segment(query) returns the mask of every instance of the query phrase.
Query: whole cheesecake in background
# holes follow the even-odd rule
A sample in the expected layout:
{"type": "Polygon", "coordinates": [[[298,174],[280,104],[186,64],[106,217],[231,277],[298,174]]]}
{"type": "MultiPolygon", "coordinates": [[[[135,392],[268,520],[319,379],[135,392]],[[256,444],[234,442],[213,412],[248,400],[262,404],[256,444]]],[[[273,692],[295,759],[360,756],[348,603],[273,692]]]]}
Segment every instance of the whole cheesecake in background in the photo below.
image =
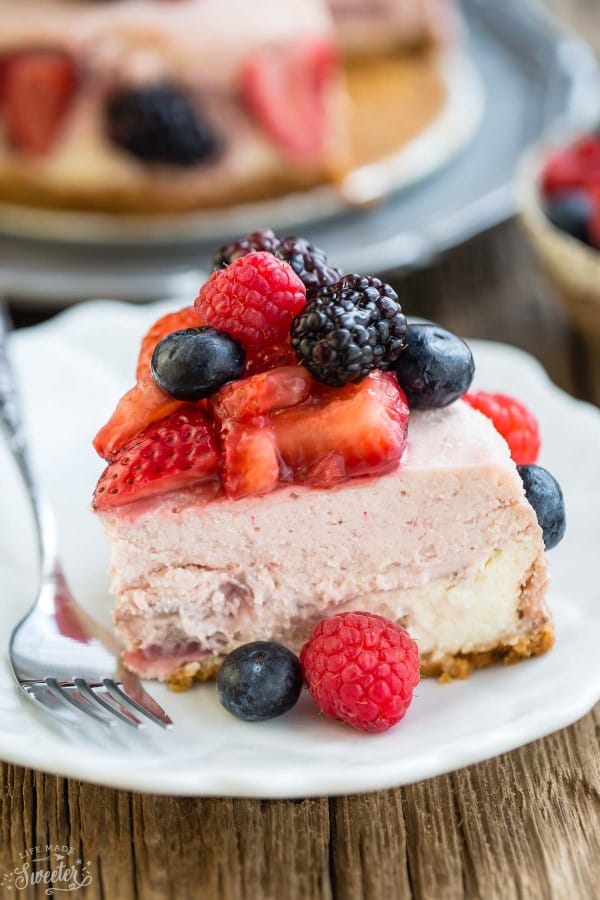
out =
{"type": "Polygon", "coordinates": [[[565,521],[560,490],[548,472],[534,465],[539,447],[538,426],[524,407],[498,395],[466,394],[473,376],[473,357],[464,342],[434,325],[407,324],[394,289],[374,277],[340,274],[317,249],[298,238],[281,238],[263,229],[219,250],[215,270],[193,306],[161,318],[143,339],[134,388],[125,395],[93,443],[108,464],[95,489],[94,506],[110,541],[114,620],[128,666],[145,677],[159,678],[180,689],[215,675],[224,658],[238,646],[257,640],[275,641],[297,652],[321,618],[340,612],[363,609],[402,624],[418,642],[423,674],[458,678],[501,657],[510,662],[547,651],[553,643],[553,624],[545,599],[548,577],[544,551],[561,539],[565,521]]]}
{"type": "MultiPolygon", "coordinates": [[[[332,3],[335,21],[328,0],[257,0],[251,4],[234,0],[120,0],[116,2],[76,0],[0,0],[0,199],[31,205],[131,213],[162,213],[214,207],[275,196],[339,179],[353,166],[365,161],[360,133],[376,130],[377,121],[354,121],[351,93],[370,94],[368,70],[353,71],[347,84],[342,63],[344,53],[357,54],[357,33],[363,36],[360,55],[376,57],[416,46],[427,47],[445,31],[445,18],[427,0],[361,4],[332,3]]],[[[391,128],[391,138],[375,143],[375,152],[385,152],[425,126],[443,102],[444,89],[427,55],[400,72],[403,95],[413,97],[419,82],[419,111],[413,101],[392,106],[401,125],[391,128]]],[[[390,98],[378,115],[389,129],[390,98]]],[[[372,138],[365,134],[371,156],[372,138]]]]}

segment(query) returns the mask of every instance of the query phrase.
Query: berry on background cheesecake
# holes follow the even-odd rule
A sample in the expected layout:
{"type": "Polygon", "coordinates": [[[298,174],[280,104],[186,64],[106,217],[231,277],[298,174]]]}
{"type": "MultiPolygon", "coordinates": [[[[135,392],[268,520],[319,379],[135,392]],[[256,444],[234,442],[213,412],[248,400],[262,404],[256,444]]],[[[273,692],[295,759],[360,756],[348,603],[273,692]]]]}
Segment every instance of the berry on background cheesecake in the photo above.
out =
{"type": "Polygon", "coordinates": [[[209,208],[262,199],[342,179],[351,168],[395,150],[426,126],[444,104],[446,87],[426,48],[434,37],[430,4],[425,0],[353,5],[335,2],[337,30],[327,0],[256,0],[251,4],[235,0],[95,0],[0,0],[0,199],[36,206],[142,214],[209,208]],[[364,34],[372,62],[353,68],[346,80],[342,65],[343,49],[355,44],[356,16],[366,9],[375,30],[364,34]],[[383,50],[398,52],[401,61],[392,68],[373,68],[383,50]],[[424,52],[404,55],[401,50],[418,37],[424,52]],[[393,38],[384,49],[376,34],[393,38]]]}
{"type": "Polygon", "coordinates": [[[263,229],[221,249],[215,256],[215,269],[191,306],[162,317],[143,338],[135,386],[125,395],[93,443],[108,465],[97,483],[93,504],[110,541],[114,620],[128,666],[145,677],[158,678],[180,688],[215,675],[226,657],[248,641],[275,641],[297,653],[321,618],[365,610],[405,627],[418,644],[422,674],[455,677],[501,657],[510,662],[549,650],[554,630],[545,599],[548,576],[544,551],[560,541],[565,526],[561,489],[547,471],[535,465],[539,444],[537,423],[523,405],[501,395],[467,394],[474,372],[473,358],[465,342],[434,324],[408,324],[393,288],[374,277],[340,273],[319,250],[299,238],[283,238],[263,229]]]}

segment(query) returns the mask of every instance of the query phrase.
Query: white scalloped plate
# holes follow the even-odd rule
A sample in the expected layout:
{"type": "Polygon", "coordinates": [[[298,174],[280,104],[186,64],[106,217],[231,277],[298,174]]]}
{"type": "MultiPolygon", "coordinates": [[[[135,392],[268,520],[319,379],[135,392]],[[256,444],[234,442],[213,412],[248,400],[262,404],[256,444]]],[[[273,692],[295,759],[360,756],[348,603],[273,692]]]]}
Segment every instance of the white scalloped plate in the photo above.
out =
{"type": "MultiPolygon", "coordinates": [[[[600,413],[556,389],[536,362],[518,350],[498,344],[473,342],[480,388],[507,390],[524,398],[539,418],[545,443],[541,460],[561,481],[566,499],[569,526],[564,542],[550,554],[552,581],[549,600],[556,619],[557,643],[549,655],[511,667],[498,666],[475,674],[469,680],[443,686],[430,679],[421,684],[405,720],[384,735],[368,736],[317,715],[306,693],[292,713],[271,722],[248,725],[229,716],[219,705],[212,685],[199,686],[180,696],[152,683],[151,689],[176,722],[173,732],[139,736],[117,728],[108,735],[65,734],[49,725],[15,692],[5,653],[0,660],[0,758],[15,763],[120,788],[170,794],[287,797],[360,792],[413,782],[491,757],[566,726],[585,714],[600,697],[600,589],[597,573],[597,543],[600,532],[600,413]]],[[[90,447],[92,434],[109,413],[119,393],[130,386],[139,336],[161,310],[97,302],[73,309],[49,323],[17,334],[13,341],[35,462],[57,510],[66,571],[76,594],[94,615],[108,622],[107,551],[101,531],[87,505],[101,464],[90,447]]],[[[0,480],[3,496],[0,524],[0,627],[6,644],[13,623],[24,613],[35,587],[34,551],[26,504],[6,449],[0,446],[0,480]]]]}

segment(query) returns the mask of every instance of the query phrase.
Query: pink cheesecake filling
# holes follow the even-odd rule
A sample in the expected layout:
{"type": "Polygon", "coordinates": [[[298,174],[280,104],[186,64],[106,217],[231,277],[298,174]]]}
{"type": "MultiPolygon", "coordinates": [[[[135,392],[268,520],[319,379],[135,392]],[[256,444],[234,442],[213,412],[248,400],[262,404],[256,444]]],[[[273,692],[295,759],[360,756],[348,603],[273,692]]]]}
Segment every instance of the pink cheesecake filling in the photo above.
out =
{"type": "Polygon", "coordinates": [[[513,644],[551,622],[542,598],[546,580],[542,535],[507,447],[487,419],[460,401],[447,409],[411,415],[408,445],[400,466],[385,476],[355,479],[331,490],[287,485],[263,497],[229,501],[214,485],[175,493],[100,514],[111,543],[112,589],[116,596],[115,625],[126,649],[126,663],[145,676],[167,679],[184,665],[217,659],[248,640],[272,639],[298,650],[317,620],[334,611],[367,608],[404,623],[418,640],[422,656],[433,659],[513,644]]]}

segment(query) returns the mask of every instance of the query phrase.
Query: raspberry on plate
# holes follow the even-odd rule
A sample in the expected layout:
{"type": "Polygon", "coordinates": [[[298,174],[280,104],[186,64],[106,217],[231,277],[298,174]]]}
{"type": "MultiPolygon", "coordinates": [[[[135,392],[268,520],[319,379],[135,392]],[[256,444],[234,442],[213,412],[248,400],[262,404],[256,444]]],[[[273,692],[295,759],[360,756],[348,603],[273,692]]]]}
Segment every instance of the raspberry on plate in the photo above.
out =
{"type": "Polygon", "coordinates": [[[330,718],[341,720],[360,730],[371,732],[382,732],[397,724],[404,716],[411,702],[414,689],[420,681],[420,663],[417,645],[404,628],[381,616],[366,612],[345,612],[321,620],[302,649],[300,659],[309,691],[319,709],[330,718]]]}
{"type": "Polygon", "coordinates": [[[524,404],[512,397],[499,393],[489,393],[482,391],[464,395],[463,399],[473,408],[478,410],[492,421],[496,429],[507,442],[514,462],[518,465],[529,465],[535,463],[539,454],[541,442],[537,420],[524,404]]]}
{"type": "Polygon", "coordinates": [[[210,325],[226,332],[241,342],[247,351],[282,342],[286,339],[293,319],[304,307],[306,300],[306,290],[301,280],[287,263],[276,258],[269,252],[259,251],[250,253],[236,260],[225,269],[215,271],[201,289],[195,303],[195,309],[210,325]]]}

